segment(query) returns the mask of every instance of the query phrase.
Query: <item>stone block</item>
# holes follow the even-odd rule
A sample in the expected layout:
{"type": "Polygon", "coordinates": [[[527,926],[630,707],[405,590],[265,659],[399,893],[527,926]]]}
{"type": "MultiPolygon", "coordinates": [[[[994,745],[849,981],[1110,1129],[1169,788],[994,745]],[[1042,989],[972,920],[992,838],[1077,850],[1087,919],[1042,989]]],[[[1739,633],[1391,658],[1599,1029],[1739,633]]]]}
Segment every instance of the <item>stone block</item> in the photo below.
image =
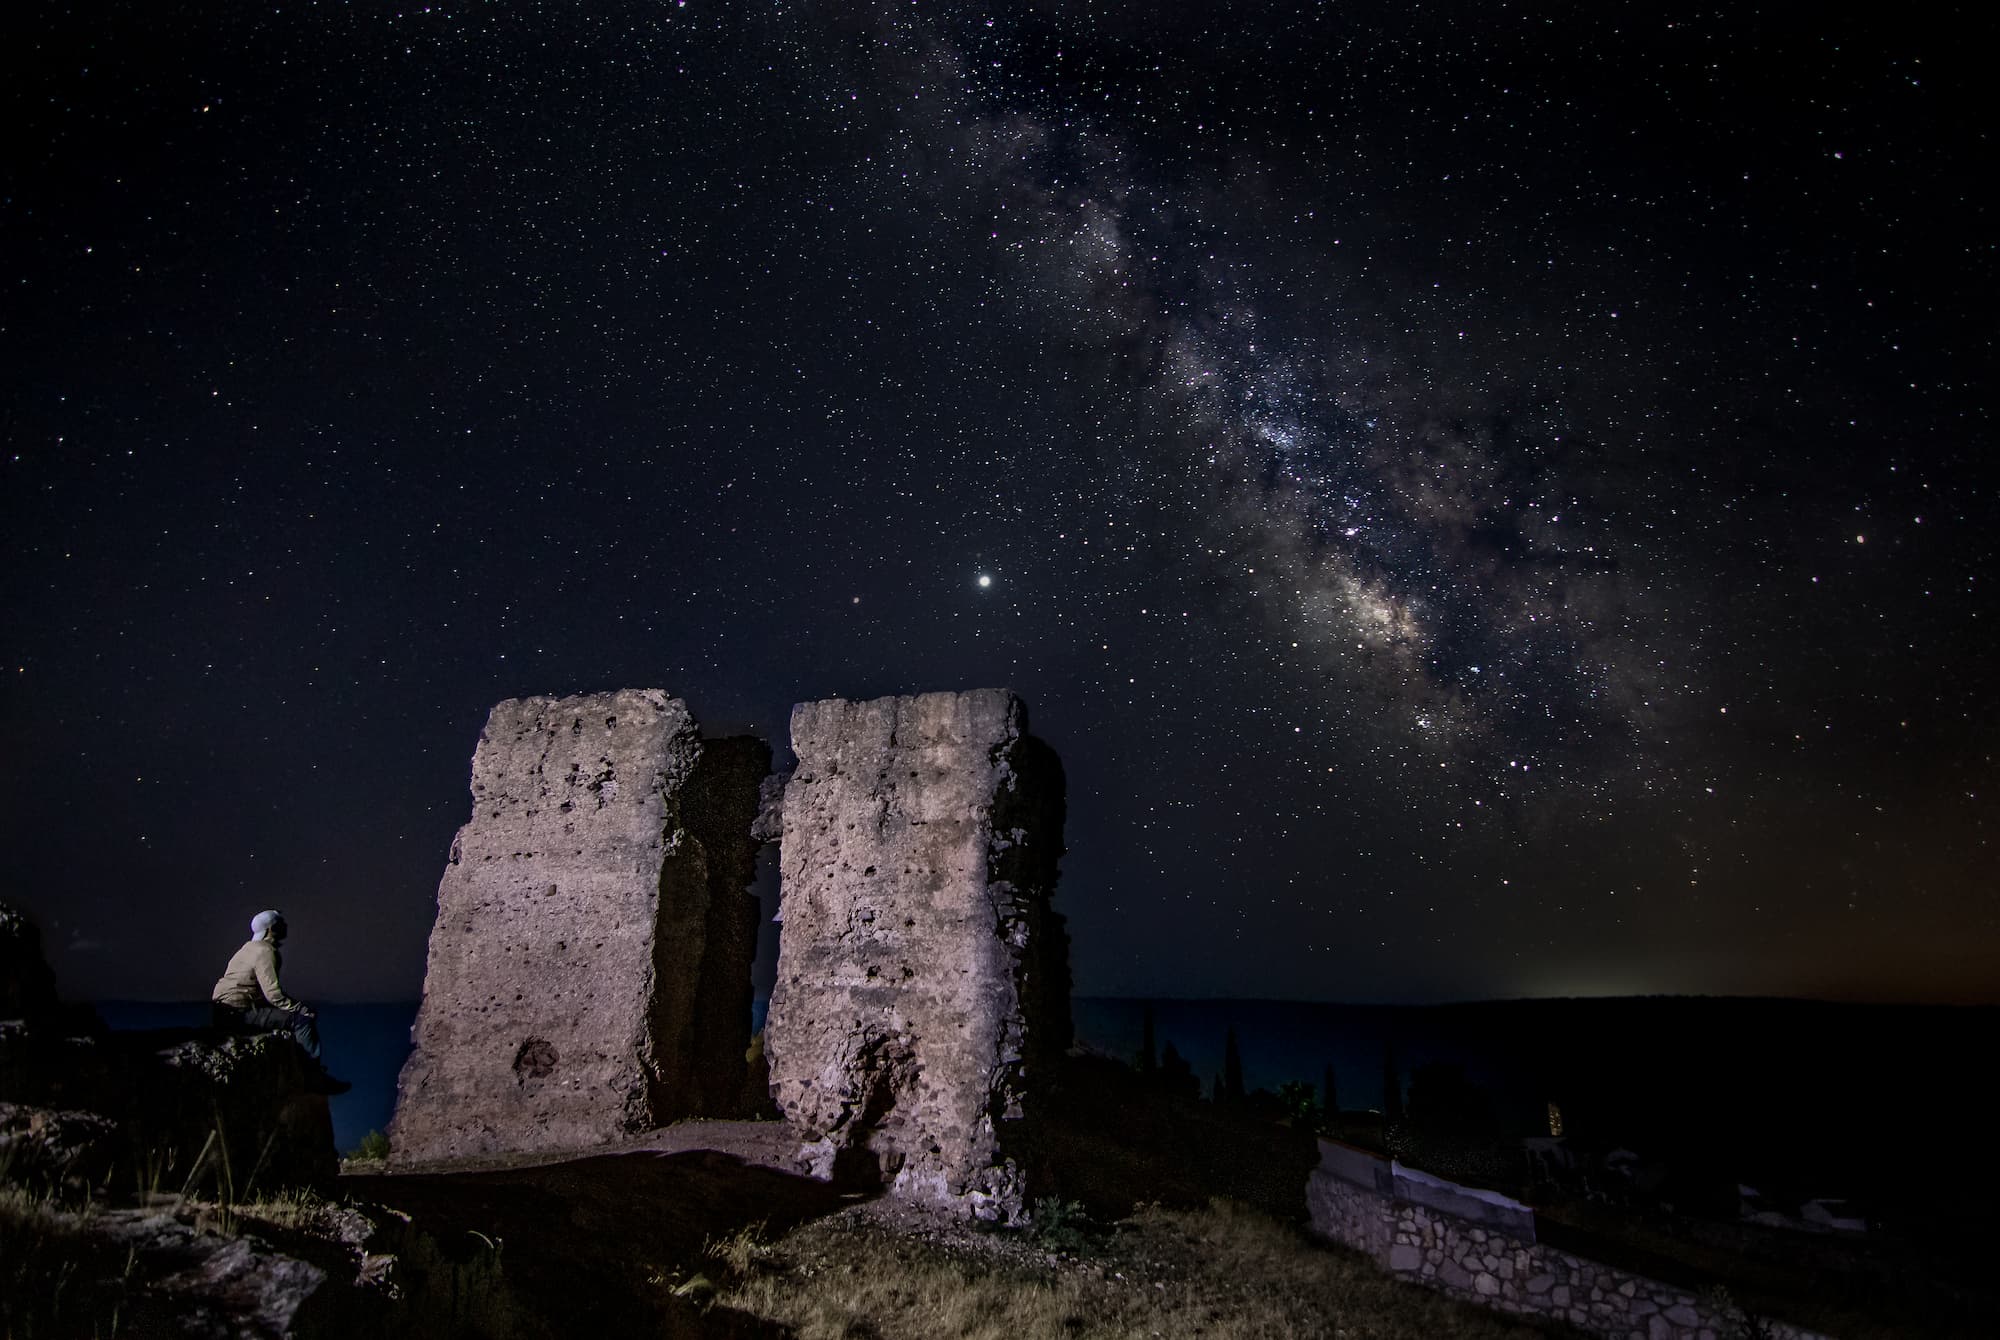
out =
{"type": "Polygon", "coordinates": [[[1022,702],[1004,689],[855,701],[831,700],[797,705],[790,728],[798,765],[783,799],[780,963],[766,1031],[774,1098],[803,1136],[802,1162],[814,1175],[878,1178],[892,1193],[986,1219],[1014,1219],[1022,1212],[1024,1187],[1007,1147],[1069,1041],[1067,941],[1049,904],[1062,847],[1063,777],[1054,752],[1030,735],[1022,702]]]}
{"type": "Polygon", "coordinates": [[[402,1072],[390,1139],[398,1162],[602,1144],[686,1115],[733,1108],[740,1094],[749,1030],[749,971],[756,917],[746,886],[755,852],[747,845],[769,752],[753,742],[702,742],[687,704],[660,690],[623,690],[575,697],[514,699],[494,707],[472,760],[473,817],[455,837],[440,888],[413,1051],[402,1072]]]}
{"type": "Polygon", "coordinates": [[[1424,1262],[1423,1253],[1414,1245],[1398,1244],[1390,1249],[1388,1267],[1392,1272],[1406,1272],[1417,1270],[1424,1262]]]}

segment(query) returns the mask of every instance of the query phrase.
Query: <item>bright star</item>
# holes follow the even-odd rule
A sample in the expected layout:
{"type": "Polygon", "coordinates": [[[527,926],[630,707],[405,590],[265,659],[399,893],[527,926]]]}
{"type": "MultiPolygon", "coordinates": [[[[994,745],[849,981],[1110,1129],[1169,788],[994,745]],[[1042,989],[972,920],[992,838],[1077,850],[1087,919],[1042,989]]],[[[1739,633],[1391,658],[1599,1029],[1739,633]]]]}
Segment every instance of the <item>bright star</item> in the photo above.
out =
{"type": "Polygon", "coordinates": [[[992,578],[990,574],[980,574],[977,578],[977,585],[982,588],[989,588],[992,584],[992,578]]]}

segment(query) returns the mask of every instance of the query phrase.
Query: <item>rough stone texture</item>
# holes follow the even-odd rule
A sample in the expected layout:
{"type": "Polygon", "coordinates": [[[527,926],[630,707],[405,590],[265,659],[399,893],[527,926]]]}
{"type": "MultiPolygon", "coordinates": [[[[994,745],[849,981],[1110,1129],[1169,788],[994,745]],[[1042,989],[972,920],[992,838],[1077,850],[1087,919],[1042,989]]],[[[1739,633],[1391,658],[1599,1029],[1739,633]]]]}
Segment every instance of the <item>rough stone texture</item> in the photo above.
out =
{"type": "Polygon", "coordinates": [[[753,995],[751,967],[756,956],[760,909],[752,887],[760,843],[752,834],[772,761],[769,744],[747,736],[704,741],[701,760],[683,808],[686,825],[705,853],[708,897],[699,986],[693,1012],[693,1085],[686,1111],[706,1116],[752,1115],[745,1103],[752,1100],[759,1111],[768,1106],[767,1085],[746,1096],[753,995]]]}
{"type": "Polygon", "coordinates": [[[792,774],[791,769],[766,776],[760,786],[759,809],[751,830],[751,837],[760,843],[781,841],[783,832],[783,807],[784,793],[792,774]]]}
{"type": "Polygon", "coordinates": [[[29,1246],[19,1278],[41,1286],[32,1297],[10,1297],[0,1289],[0,1331],[24,1335],[115,1335],[240,1340],[344,1340],[364,1336],[385,1340],[488,1340],[549,1335],[552,1327],[524,1323],[500,1275],[500,1244],[460,1230],[444,1245],[405,1215],[377,1206],[318,1206],[273,1222],[239,1206],[225,1224],[217,1208],[166,1199],[178,1208],[90,1206],[75,1212],[46,1201],[20,1210],[0,1228],[0,1261],[7,1261],[9,1247],[29,1246]]]}
{"type": "MultiPolygon", "coordinates": [[[[1348,1146],[1322,1140],[1322,1163],[1308,1176],[1307,1201],[1314,1231],[1363,1252],[1396,1276],[1499,1311],[1565,1322],[1591,1335],[1649,1340],[1713,1340],[1714,1336],[1745,1333],[1746,1319],[1733,1309],[1674,1286],[1533,1241],[1511,1223],[1501,1227],[1441,1210],[1440,1178],[1411,1179],[1386,1160],[1348,1146]]],[[[1816,1333],[1781,1321],[1758,1319],[1771,1340],[1828,1340],[1816,1333]]],[[[1457,1187],[1465,1206],[1480,1205],[1479,1192],[1457,1187]]]]}
{"type": "Polygon", "coordinates": [[[122,1144],[117,1123],[102,1114],[78,1110],[57,1110],[0,1102],[0,1173],[9,1182],[37,1192],[77,1192],[99,1183],[111,1172],[122,1144]]]}
{"type": "MultiPolygon", "coordinates": [[[[307,1091],[307,1060],[288,1036],[273,1034],[220,1037],[205,1034],[151,1050],[151,1062],[125,1109],[125,1123],[140,1147],[154,1151],[161,1187],[209,1190],[238,1199],[294,1186],[327,1186],[339,1175],[327,1097],[307,1091]]],[[[169,1034],[153,1034],[151,1042],[164,1042],[169,1034]]]]}
{"type": "Polygon", "coordinates": [[[1024,1186],[1007,1147],[1069,1039],[1067,954],[1060,919],[1048,909],[1061,850],[1064,781],[1055,753],[1028,734],[1025,707],[1011,692],[999,690],[798,704],[790,726],[798,765],[782,799],[780,966],[765,1031],[774,1098],[803,1137],[802,1162],[815,1176],[878,1176],[893,1193],[990,1220],[1021,1217],[1024,1186]]]}
{"type": "Polygon", "coordinates": [[[401,1075],[391,1143],[399,1162],[597,1144],[671,1121],[740,1092],[748,1030],[748,967],[754,949],[755,905],[745,892],[755,854],[748,837],[769,752],[753,741],[702,742],[686,704],[657,689],[508,701],[493,708],[472,762],[473,816],[455,838],[440,889],[414,1049],[401,1075]]]}

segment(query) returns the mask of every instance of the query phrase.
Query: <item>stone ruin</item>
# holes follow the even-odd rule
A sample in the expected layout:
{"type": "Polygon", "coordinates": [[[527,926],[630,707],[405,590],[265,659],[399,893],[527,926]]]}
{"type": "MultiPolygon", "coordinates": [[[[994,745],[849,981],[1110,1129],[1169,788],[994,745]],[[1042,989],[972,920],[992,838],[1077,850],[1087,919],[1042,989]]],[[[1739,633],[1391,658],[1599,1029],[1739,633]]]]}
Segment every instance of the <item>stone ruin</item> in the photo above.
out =
{"type": "Polygon", "coordinates": [[[458,833],[440,889],[423,997],[391,1131],[392,1157],[405,1162],[603,1144],[691,1115],[736,1116],[773,1097],[802,1138],[801,1165],[816,1176],[878,1179],[895,1193],[984,1218],[1018,1218],[1025,1193],[1010,1141],[1070,1038],[1066,937],[1049,904],[1062,847],[1063,775],[1055,753],[1028,733],[1024,705],[1005,689],[798,705],[791,720],[798,766],[787,785],[769,776],[769,748],[751,739],[702,741],[686,703],[654,689],[578,697],[514,699],[494,708],[473,759],[473,819],[458,833]],[[758,840],[781,841],[780,976],[764,1036],[770,1078],[745,1073],[758,910],[749,892],[758,840]]]}
{"type": "Polygon", "coordinates": [[[390,1142],[398,1162],[601,1144],[696,1113],[728,1114],[739,1101],[750,1030],[749,964],[755,949],[754,843],[749,836],[769,762],[769,747],[750,739],[703,740],[686,703],[660,690],[626,690],[595,695],[508,700],[493,708],[473,758],[471,820],[457,833],[441,885],[412,1053],[402,1071],[390,1142]]]}
{"type": "Polygon", "coordinates": [[[1017,1219],[1023,1207],[1022,1171],[1008,1153],[1008,1137],[1033,1105],[1035,1089],[1070,1042],[1066,940],[1049,903],[1062,850],[1063,776],[1055,753],[1028,733],[1024,704],[1004,689],[798,705],[790,725],[798,766],[783,796],[780,969],[766,1028],[773,1095],[804,1141],[802,1158],[814,1175],[877,1177],[899,1196],[946,1205],[980,1219],[1017,1219]]]}

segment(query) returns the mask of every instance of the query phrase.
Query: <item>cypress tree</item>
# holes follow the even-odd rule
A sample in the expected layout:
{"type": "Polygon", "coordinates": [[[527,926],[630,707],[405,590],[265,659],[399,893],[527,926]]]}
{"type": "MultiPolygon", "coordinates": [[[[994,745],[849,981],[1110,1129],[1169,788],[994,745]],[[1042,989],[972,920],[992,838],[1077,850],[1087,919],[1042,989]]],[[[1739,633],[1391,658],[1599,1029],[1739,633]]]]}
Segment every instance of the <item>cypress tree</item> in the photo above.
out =
{"type": "Polygon", "coordinates": [[[1385,1122],[1401,1121],[1404,1115],[1400,1076],[1393,1044],[1385,1044],[1383,1076],[1383,1086],[1384,1090],[1382,1111],[1385,1122]]]}
{"type": "Polygon", "coordinates": [[[1322,1107],[1326,1120],[1330,1122],[1339,1115],[1335,1070],[1331,1063],[1327,1063],[1323,1068],[1322,1091],[1322,1107]]]}

